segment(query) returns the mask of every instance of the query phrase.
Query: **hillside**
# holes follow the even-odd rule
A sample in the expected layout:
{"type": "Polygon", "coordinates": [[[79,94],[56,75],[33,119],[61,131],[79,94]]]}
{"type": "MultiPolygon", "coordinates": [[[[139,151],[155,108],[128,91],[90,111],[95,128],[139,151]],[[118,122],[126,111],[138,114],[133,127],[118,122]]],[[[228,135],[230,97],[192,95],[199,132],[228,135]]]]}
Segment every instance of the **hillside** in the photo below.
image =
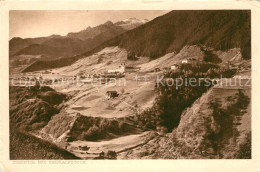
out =
{"type": "Polygon", "coordinates": [[[54,90],[48,87],[42,87],[41,91],[33,87],[30,89],[23,87],[10,87],[10,110],[9,108],[10,116],[10,159],[14,160],[23,159],[37,159],[35,160],[44,159],[80,159],[66,150],[57,146],[54,144],[43,140],[36,137],[30,133],[45,126],[51,118],[54,115],[59,112],[57,104],[66,99],[66,96],[63,94],[55,92],[54,90]]]}
{"type": "Polygon", "coordinates": [[[58,54],[62,53],[62,51],[60,50],[58,50],[54,47],[45,45],[37,44],[32,44],[25,48],[20,51],[13,56],[25,55],[23,54],[32,55],[49,55],[47,56],[51,57],[58,54]]]}
{"type": "MultiPolygon", "coordinates": [[[[98,159],[101,152],[115,151],[118,159],[167,158],[165,159],[188,158],[251,158],[250,146],[251,142],[250,137],[251,112],[250,107],[250,87],[241,87],[233,84],[229,87],[209,87],[203,84],[195,86],[180,85],[177,90],[175,85],[156,87],[156,78],[161,75],[165,78],[201,78],[207,77],[214,78],[223,77],[223,81],[235,75],[242,75],[246,78],[250,78],[250,60],[243,60],[240,48],[234,48],[227,51],[214,51],[209,48],[194,45],[183,47],[179,53],[169,53],[150,62],[149,57],[139,57],[134,61],[127,59],[127,50],[117,47],[108,47],[90,56],[80,59],[71,65],[55,69],[48,72],[43,72],[42,76],[47,82],[54,77],[62,77],[71,80],[73,76],[80,76],[85,79],[84,83],[74,84],[60,84],[54,83],[54,90],[47,87],[39,91],[16,87],[10,88],[10,122],[15,121],[14,125],[29,132],[38,137],[64,148],[78,157],[85,159],[98,159]],[[107,70],[116,68],[123,63],[128,67],[122,78],[116,78],[117,84],[111,82],[99,84],[98,80],[91,83],[88,76],[98,77],[107,70]],[[155,67],[163,70],[177,62],[179,66],[179,70],[154,71],[155,67]],[[117,91],[120,96],[108,99],[105,93],[112,90],[117,91]],[[214,63],[202,61],[210,54],[216,56],[218,60],[214,63]],[[182,64],[182,59],[193,58],[199,62],[192,64],[182,64]],[[230,68],[223,68],[226,61],[230,61],[230,68]],[[133,80],[138,75],[139,81],[133,80]],[[143,77],[150,78],[144,82],[143,77]],[[57,106],[53,102],[62,103],[57,106]],[[125,79],[127,85],[123,85],[125,79]]],[[[39,75],[42,71],[23,74],[29,78],[39,75]]],[[[242,80],[245,85],[246,80],[242,80]]]]}
{"type": "Polygon", "coordinates": [[[49,69],[57,68],[71,65],[72,64],[78,60],[79,59],[76,55],[75,57],[64,58],[50,61],[49,59],[49,61],[45,60],[39,60],[35,61],[31,64],[30,65],[25,67],[25,69],[22,69],[22,72],[29,72],[42,70],[49,69]]]}
{"type": "MultiPolygon", "coordinates": [[[[119,158],[126,159],[152,159],[158,157],[165,159],[236,159],[251,159],[251,105],[250,101],[251,95],[251,91],[250,87],[232,87],[234,86],[223,87],[215,86],[205,93],[194,102],[191,107],[186,108],[182,113],[178,127],[170,133],[155,137],[155,138],[145,145],[119,154],[119,158]]],[[[246,80],[241,82],[245,84],[246,80]]],[[[234,78],[231,82],[235,82],[234,78]]]]}
{"type": "MultiPolygon", "coordinates": [[[[28,41],[28,39],[23,40],[19,39],[11,40],[10,43],[10,52],[15,52],[14,48],[18,49],[19,44],[22,44],[20,50],[15,53],[9,53],[13,56],[26,55],[44,55],[47,57],[52,57],[52,59],[56,59],[62,57],[68,57],[90,50],[96,46],[126,31],[122,28],[113,24],[106,23],[90,29],[88,28],[89,32],[82,31],[77,33],[71,33],[67,36],[63,36],[48,38],[43,38],[44,41],[39,42],[32,39],[28,41]]],[[[46,58],[42,58],[41,60],[46,60],[46,58]]]]}
{"type": "MultiPolygon", "coordinates": [[[[251,59],[251,52],[250,48],[251,44],[250,11],[242,10],[238,10],[208,11],[187,11],[181,10],[179,11],[172,11],[149,22],[137,28],[120,35],[113,39],[96,48],[97,51],[108,46],[118,46],[124,48],[128,51],[134,53],[138,56],[147,56],[153,59],[174,51],[178,52],[186,45],[197,45],[201,44],[219,50],[227,50],[233,48],[241,48],[242,52],[243,58],[247,59],[251,59]]],[[[83,55],[89,55],[89,51],[83,55]]]]}
{"type": "Polygon", "coordinates": [[[43,42],[53,38],[62,37],[58,35],[52,35],[47,37],[30,38],[25,38],[25,39],[18,37],[12,38],[9,42],[9,55],[12,56],[20,51],[25,48],[31,45],[35,44],[39,44],[43,43],[43,42]]]}
{"type": "MultiPolygon", "coordinates": [[[[114,46],[118,46],[125,49],[129,53],[133,53],[137,56],[141,56],[150,57],[151,60],[172,52],[179,52],[185,45],[203,45],[217,50],[226,51],[233,48],[240,48],[241,50],[242,58],[247,59],[251,59],[251,48],[250,50],[251,43],[250,12],[245,10],[213,11],[174,11],[170,12],[136,28],[128,31],[109,40],[108,36],[107,41],[100,45],[98,44],[103,41],[98,41],[98,43],[92,42],[92,46],[88,46],[89,48],[85,49],[85,53],[78,57],[78,59],[91,55],[107,47],[114,46]]],[[[25,70],[26,71],[32,71],[46,69],[50,68],[48,63],[42,67],[38,66],[46,63],[44,62],[37,63],[25,70]]],[[[52,63],[51,68],[54,68],[69,65],[76,61],[69,59],[75,57],[70,57],[66,59],[70,62],[60,66],[60,60],[54,61],[52,63]]],[[[125,24],[122,22],[118,24],[125,24]]],[[[89,32],[90,31],[86,31],[82,33],[89,32]]]]}
{"type": "Polygon", "coordinates": [[[89,27],[79,32],[69,33],[65,36],[56,35],[52,35],[48,37],[30,38],[23,39],[18,37],[19,38],[14,38],[9,41],[10,67],[11,72],[19,72],[26,67],[31,65],[34,67],[30,67],[24,71],[32,71],[53,68],[65,66],[69,65],[73,63],[80,58],[78,55],[84,52],[89,51],[112,38],[129,30],[137,27],[147,22],[147,20],[139,20],[135,18],[130,18],[132,19],[128,19],[114,23],[110,21],[95,27],[89,27]],[[65,63],[63,58],[66,58],[65,63]],[[77,55],[77,58],[73,57],[77,55]]]}
{"type": "Polygon", "coordinates": [[[64,149],[60,148],[53,144],[49,142],[45,141],[27,133],[15,131],[12,131],[10,135],[10,159],[13,160],[39,160],[43,159],[47,160],[68,159],[81,159],[69,152],[64,149]]]}

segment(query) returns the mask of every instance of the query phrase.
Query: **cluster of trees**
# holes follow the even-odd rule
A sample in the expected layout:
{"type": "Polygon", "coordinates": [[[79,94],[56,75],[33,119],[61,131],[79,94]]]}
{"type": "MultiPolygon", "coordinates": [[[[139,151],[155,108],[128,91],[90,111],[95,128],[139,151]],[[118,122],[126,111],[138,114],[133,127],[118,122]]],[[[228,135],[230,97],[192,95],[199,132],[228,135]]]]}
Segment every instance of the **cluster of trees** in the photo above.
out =
{"type": "Polygon", "coordinates": [[[13,128],[20,129],[24,131],[29,131],[38,129],[43,127],[50,121],[51,117],[59,112],[59,108],[58,107],[62,100],[65,99],[66,95],[55,92],[54,90],[48,87],[42,87],[39,89],[35,86],[30,88],[24,87],[10,87],[9,97],[10,101],[10,110],[9,108],[10,116],[10,124],[13,128]]]}
{"type": "Polygon", "coordinates": [[[196,65],[185,64],[181,65],[177,71],[171,71],[165,74],[163,78],[170,78],[175,81],[180,78],[183,80],[183,84],[178,84],[178,87],[176,86],[177,82],[175,82],[171,85],[167,84],[165,80],[162,81],[163,84],[156,84],[156,90],[159,94],[153,107],[137,115],[137,120],[139,121],[139,125],[145,128],[154,129],[161,127],[166,127],[169,132],[174,128],[178,126],[180,119],[182,113],[186,108],[191,106],[195,100],[199,98],[204,93],[213,85],[212,81],[208,80],[200,80],[200,78],[204,78],[208,77],[213,78],[226,72],[229,74],[230,71],[221,70],[218,65],[213,64],[209,63],[204,63],[196,65]],[[193,85],[186,82],[192,80],[190,79],[200,82],[193,85]],[[216,73],[210,74],[212,73],[211,69],[216,73]]]}
{"type": "Polygon", "coordinates": [[[167,78],[175,78],[182,77],[183,75],[187,76],[186,75],[197,77],[214,79],[212,78],[229,78],[233,77],[236,72],[236,70],[220,68],[220,66],[216,64],[208,62],[202,62],[194,65],[190,64],[182,64],[179,69],[179,70],[172,72],[174,71],[168,71],[170,72],[166,73],[164,77],[167,78]]]}
{"type": "MultiPolygon", "coordinates": [[[[239,136],[239,134],[235,126],[237,125],[241,125],[240,121],[242,116],[246,113],[246,110],[250,102],[250,99],[244,94],[242,90],[239,90],[235,97],[231,98],[229,96],[228,100],[230,103],[230,105],[224,109],[222,107],[220,102],[219,101],[215,101],[210,103],[210,107],[212,111],[213,118],[217,125],[219,125],[219,130],[218,132],[214,131],[209,131],[210,134],[209,134],[207,138],[211,143],[215,151],[221,156],[226,153],[221,151],[225,146],[226,143],[229,143],[229,139],[230,139],[235,136],[239,136]]],[[[235,147],[240,149],[238,155],[235,155],[241,158],[251,158],[251,144],[250,135],[246,137],[246,142],[240,145],[236,145],[235,147]]]]}
{"type": "Polygon", "coordinates": [[[136,53],[130,52],[127,54],[127,60],[132,60],[133,61],[138,60],[138,59],[135,54],[136,53]]]}
{"type": "Polygon", "coordinates": [[[106,153],[102,151],[99,155],[100,156],[94,159],[117,159],[117,153],[114,151],[110,150],[109,149],[106,153]]]}
{"type": "Polygon", "coordinates": [[[119,135],[127,131],[127,125],[125,121],[123,119],[119,121],[114,119],[98,118],[82,116],[80,115],[75,122],[70,132],[70,141],[77,140],[81,140],[96,141],[100,139],[107,139],[113,137],[110,133],[113,133],[113,135],[119,135]]]}
{"type": "Polygon", "coordinates": [[[82,134],[84,140],[90,140],[94,141],[99,139],[103,139],[107,137],[107,132],[109,132],[117,135],[121,134],[125,131],[126,127],[126,123],[122,122],[124,121],[119,122],[115,120],[107,120],[103,119],[97,126],[96,124],[88,129],[87,131],[82,134]]]}
{"type": "Polygon", "coordinates": [[[220,63],[223,61],[215,54],[211,52],[213,51],[207,50],[206,50],[202,47],[200,48],[204,53],[203,61],[208,62],[216,63],[220,63]]]}
{"type": "Polygon", "coordinates": [[[212,68],[214,69],[209,69],[207,72],[206,76],[210,78],[221,78],[219,77],[225,78],[229,78],[233,77],[236,72],[236,70],[226,69],[219,69],[221,68],[216,69],[212,68]]]}

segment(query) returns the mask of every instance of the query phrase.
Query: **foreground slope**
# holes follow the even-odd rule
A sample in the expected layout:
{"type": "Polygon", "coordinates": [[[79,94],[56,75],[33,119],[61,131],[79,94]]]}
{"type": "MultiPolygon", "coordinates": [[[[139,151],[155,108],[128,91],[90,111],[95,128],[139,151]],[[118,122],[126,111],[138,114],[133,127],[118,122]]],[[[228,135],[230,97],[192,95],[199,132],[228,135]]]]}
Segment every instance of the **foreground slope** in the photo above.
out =
{"type": "MultiPolygon", "coordinates": [[[[226,86],[216,86],[212,88],[195,101],[192,106],[183,111],[180,122],[177,128],[173,130],[171,134],[167,134],[159,136],[150,141],[144,146],[122,153],[118,156],[124,159],[134,159],[138,158],[149,159],[159,157],[166,159],[180,159],[184,158],[197,159],[222,159],[251,159],[251,105],[250,101],[251,97],[251,88],[245,85],[248,80],[244,80],[242,80],[242,87],[226,86]]],[[[236,82],[233,77],[232,82],[236,82]]]]}
{"type": "Polygon", "coordinates": [[[53,115],[59,112],[57,105],[61,103],[65,99],[66,95],[55,92],[52,88],[44,87],[40,90],[35,88],[15,87],[10,87],[10,110],[9,108],[10,114],[10,159],[15,160],[26,160],[33,159],[37,160],[42,159],[80,159],[66,150],[61,148],[50,142],[43,140],[32,135],[36,130],[46,125],[53,115]]]}
{"type": "Polygon", "coordinates": [[[39,160],[43,159],[48,160],[52,160],[63,159],[61,160],[70,159],[79,159],[79,158],[64,149],[61,148],[49,142],[45,141],[27,133],[21,132],[13,132],[15,131],[11,132],[10,141],[10,159],[13,160],[39,160]]]}
{"type": "MultiPolygon", "coordinates": [[[[101,152],[115,151],[118,159],[163,158],[250,158],[251,154],[250,149],[251,116],[250,103],[250,88],[242,88],[233,85],[229,87],[213,87],[206,93],[207,89],[189,89],[185,88],[176,94],[168,93],[168,97],[172,96],[171,102],[181,102],[180,119],[174,126],[174,130],[163,130],[164,123],[158,123],[159,120],[154,121],[152,112],[143,118],[138,117],[146,110],[155,106],[160,93],[155,90],[156,75],[163,75],[163,71],[156,72],[154,68],[168,68],[175,63],[179,63],[180,67],[183,59],[193,58],[200,62],[192,68],[178,69],[187,74],[190,70],[200,68],[207,76],[213,72],[221,72],[224,63],[229,61],[231,65],[235,66],[238,74],[250,79],[250,60],[243,60],[240,48],[234,48],[227,51],[216,51],[207,47],[193,45],[195,46],[186,46],[178,53],[172,52],[154,60],[149,60],[149,57],[139,57],[134,61],[127,59],[127,50],[117,47],[108,47],[99,52],[81,59],[70,66],[54,69],[47,73],[43,72],[42,77],[48,79],[55,77],[73,78],[77,75],[88,80],[88,76],[101,74],[110,69],[118,68],[122,63],[126,64],[127,69],[121,79],[125,79],[128,84],[124,87],[123,85],[103,84],[97,86],[89,84],[81,87],[76,85],[55,85],[54,88],[63,94],[39,94],[36,100],[51,100],[46,98],[52,95],[61,96],[66,94],[67,99],[57,107],[61,111],[51,114],[44,110],[40,117],[48,114],[33,133],[37,137],[51,142],[81,158],[88,159],[98,158],[101,152]],[[106,99],[106,91],[116,90],[120,96],[110,99],[106,99]],[[214,55],[217,62],[204,62],[205,58],[209,52],[214,55]],[[147,81],[139,80],[138,82],[133,79],[135,75],[150,77],[147,81]],[[191,99],[181,100],[188,95],[192,95],[191,99]],[[194,92],[196,98],[192,97],[194,92]],[[151,123],[145,126],[146,122],[151,123]],[[189,101],[189,105],[184,102],[189,101]],[[167,131],[171,133],[162,133],[167,131]]],[[[19,118],[19,114],[28,114],[18,109],[26,109],[13,106],[13,118],[18,123],[30,124],[39,123],[33,114],[31,120],[27,121],[19,118]]],[[[22,105],[32,104],[30,95],[24,94],[27,103],[22,105]]],[[[30,77],[39,75],[42,71],[24,75],[30,77]]],[[[154,115],[159,116],[163,108],[154,111],[154,115]]],[[[173,112],[166,121],[170,121],[177,112],[173,112]]],[[[170,104],[170,110],[180,106],[175,104],[170,104]]],[[[18,103],[23,100],[21,96],[12,96],[18,99],[18,103]]],[[[200,74],[200,70],[191,70],[200,74]]],[[[16,89],[10,93],[18,92],[16,89]]],[[[42,106],[48,108],[50,106],[42,106]]]]}

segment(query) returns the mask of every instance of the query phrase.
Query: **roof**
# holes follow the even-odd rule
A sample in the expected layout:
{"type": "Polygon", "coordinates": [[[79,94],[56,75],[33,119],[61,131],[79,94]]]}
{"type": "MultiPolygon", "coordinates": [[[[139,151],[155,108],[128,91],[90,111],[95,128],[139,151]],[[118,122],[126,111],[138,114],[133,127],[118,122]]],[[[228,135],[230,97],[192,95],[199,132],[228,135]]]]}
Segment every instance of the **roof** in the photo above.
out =
{"type": "Polygon", "coordinates": [[[117,93],[117,91],[113,91],[115,90],[111,91],[107,91],[106,93],[117,93]]]}

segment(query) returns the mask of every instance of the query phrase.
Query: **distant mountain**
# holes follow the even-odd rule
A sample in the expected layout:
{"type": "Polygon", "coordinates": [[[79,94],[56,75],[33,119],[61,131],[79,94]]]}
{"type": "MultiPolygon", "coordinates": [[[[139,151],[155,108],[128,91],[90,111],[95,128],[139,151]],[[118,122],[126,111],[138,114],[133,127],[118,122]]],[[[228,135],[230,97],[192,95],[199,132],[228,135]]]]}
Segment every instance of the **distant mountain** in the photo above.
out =
{"type": "Polygon", "coordinates": [[[182,10],[178,11],[172,11],[149,22],[135,29],[129,31],[110,40],[92,51],[84,53],[85,56],[109,46],[118,46],[125,49],[129,52],[135,53],[138,56],[147,56],[153,59],[174,51],[177,52],[187,45],[204,45],[215,49],[216,50],[227,50],[233,48],[241,48],[243,58],[247,59],[251,58],[251,14],[249,10],[199,10],[189,11],[182,10]]]}
{"type": "Polygon", "coordinates": [[[101,34],[107,33],[106,34],[112,35],[120,33],[122,33],[128,29],[125,29],[112,23],[111,21],[107,21],[107,22],[103,24],[92,28],[90,27],[86,28],[86,29],[79,32],[71,33],[67,34],[67,37],[73,38],[77,38],[83,40],[85,40],[92,39],[101,34]]]}
{"type": "MultiPolygon", "coordinates": [[[[40,61],[36,62],[24,70],[24,72],[47,69],[51,66],[51,68],[61,67],[72,64],[77,60],[91,55],[107,47],[116,46],[126,49],[128,53],[133,53],[137,56],[145,56],[154,59],[171,52],[179,52],[185,45],[201,45],[212,48],[215,50],[220,50],[225,51],[234,48],[240,48],[244,59],[251,59],[251,14],[249,10],[201,10],[187,11],[181,10],[179,11],[172,11],[140,26],[117,36],[97,46],[90,50],[88,50],[80,55],[67,58],[67,63],[63,62],[59,59],[55,61],[49,62],[40,61]]],[[[122,21],[116,24],[119,25],[124,25],[122,21]]]]}
{"type": "Polygon", "coordinates": [[[33,44],[21,50],[17,53],[14,55],[18,56],[16,55],[22,55],[24,54],[29,55],[27,54],[32,55],[37,55],[41,54],[42,55],[46,55],[50,56],[62,53],[61,51],[57,52],[57,49],[54,47],[45,45],[37,44],[33,44]]]}
{"type": "MultiPolygon", "coordinates": [[[[90,50],[116,36],[124,32],[144,24],[146,20],[140,20],[132,18],[131,19],[125,20],[121,22],[113,23],[110,21],[92,28],[93,27],[89,27],[79,32],[72,33],[68,33],[66,36],[54,35],[48,37],[32,38],[23,39],[21,38],[14,38],[9,41],[10,49],[9,47],[10,56],[27,55],[44,55],[43,57],[51,58],[54,59],[67,57],[83,53],[90,50]]],[[[41,60],[46,60],[45,58],[41,60]]]]}
{"type": "Polygon", "coordinates": [[[31,45],[36,44],[40,44],[47,40],[58,37],[62,37],[58,35],[52,35],[48,37],[29,38],[23,39],[19,37],[12,38],[9,42],[9,55],[12,56],[20,51],[25,48],[31,45]]]}

